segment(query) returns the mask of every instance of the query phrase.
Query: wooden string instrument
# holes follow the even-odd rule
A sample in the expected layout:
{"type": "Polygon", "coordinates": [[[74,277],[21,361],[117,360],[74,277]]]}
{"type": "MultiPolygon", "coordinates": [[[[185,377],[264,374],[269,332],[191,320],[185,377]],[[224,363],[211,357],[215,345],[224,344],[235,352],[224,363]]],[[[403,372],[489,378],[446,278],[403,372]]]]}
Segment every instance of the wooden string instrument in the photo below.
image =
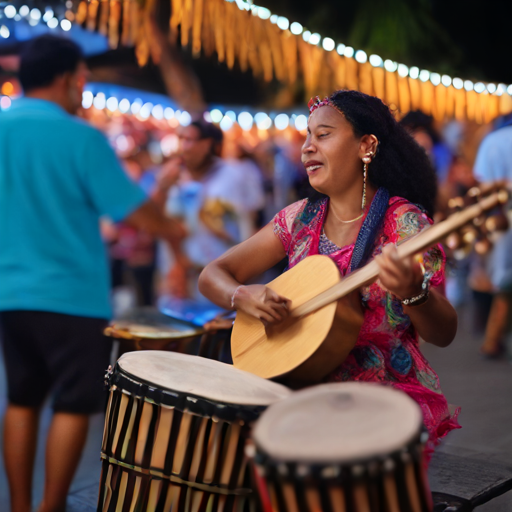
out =
{"type": "MultiPolygon", "coordinates": [[[[294,388],[318,382],[343,362],[356,343],[363,320],[363,315],[358,290],[378,278],[379,268],[375,260],[342,279],[336,265],[328,256],[315,255],[306,258],[266,286],[292,301],[292,309],[287,320],[277,325],[266,328],[260,320],[241,311],[237,315],[232,332],[231,347],[234,366],[264,378],[278,378],[294,388]]],[[[508,201],[509,193],[503,188],[481,199],[475,204],[453,214],[444,221],[429,227],[399,245],[397,251],[400,258],[405,258],[422,252],[444,239],[446,236],[508,201]]]]}

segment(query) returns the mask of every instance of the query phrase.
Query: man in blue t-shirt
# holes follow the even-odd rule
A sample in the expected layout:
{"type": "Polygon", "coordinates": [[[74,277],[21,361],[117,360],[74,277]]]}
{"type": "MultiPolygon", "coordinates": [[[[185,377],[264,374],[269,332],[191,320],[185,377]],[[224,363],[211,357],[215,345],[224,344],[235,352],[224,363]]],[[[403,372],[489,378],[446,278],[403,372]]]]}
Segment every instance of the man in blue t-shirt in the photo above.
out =
{"type": "Polygon", "coordinates": [[[45,399],[52,390],[54,413],[47,440],[45,490],[40,512],[57,512],[65,509],[66,497],[86,439],[89,415],[103,409],[102,377],[109,361],[110,346],[102,332],[111,314],[109,302],[109,274],[106,250],[100,236],[99,223],[100,216],[108,216],[115,221],[124,220],[135,227],[165,239],[176,247],[183,234],[177,223],[164,217],[157,206],[125,174],[104,136],[98,131],[74,116],[81,104],[86,69],[79,46],[69,40],[53,36],[42,36],[30,42],[22,53],[19,76],[25,95],[0,115],[0,311],[0,324],[7,375],[9,400],[4,423],[4,454],[13,512],[31,511],[31,489],[39,413],[45,399]]]}

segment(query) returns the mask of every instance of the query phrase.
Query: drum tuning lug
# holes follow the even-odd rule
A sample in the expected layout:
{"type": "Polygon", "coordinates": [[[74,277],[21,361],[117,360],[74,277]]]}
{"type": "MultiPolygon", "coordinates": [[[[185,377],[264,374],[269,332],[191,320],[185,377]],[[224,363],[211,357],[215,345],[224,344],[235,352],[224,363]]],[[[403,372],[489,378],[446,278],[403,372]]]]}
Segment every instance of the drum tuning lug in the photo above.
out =
{"type": "Polygon", "coordinates": [[[111,383],[111,379],[113,375],[114,371],[113,370],[112,365],[109,365],[106,371],[104,378],[104,382],[105,386],[107,389],[110,388],[111,383]]]}
{"type": "Polygon", "coordinates": [[[391,458],[387,458],[384,462],[384,467],[385,471],[389,472],[394,471],[396,465],[394,460],[391,458]]]}
{"type": "Polygon", "coordinates": [[[328,467],[324,467],[321,471],[321,474],[322,478],[327,479],[333,479],[338,477],[340,472],[339,467],[335,466],[326,466],[328,467]]]}
{"type": "Polygon", "coordinates": [[[279,463],[277,467],[278,473],[282,476],[287,476],[288,474],[288,468],[286,464],[282,463],[279,463]]]}
{"type": "Polygon", "coordinates": [[[365,471],[365,467],[362,465],[359,464],[352,467],[352,474],[355,478],[359,478],[362,477],[365,471]]]}
{"type": "Polygon", "coordinates": [[[309,475],[310,471],[308,466],[303,464],[299,464],[296,469],[296,473],[298,477],[303,478],[309,475]]]}
{"type": "Polygon", "coordinates": [[[252,442],[248,441],[248,442],[245,447],[245,453],[248,458],[255,458],[256,454],[256,448],[252,442]]]}

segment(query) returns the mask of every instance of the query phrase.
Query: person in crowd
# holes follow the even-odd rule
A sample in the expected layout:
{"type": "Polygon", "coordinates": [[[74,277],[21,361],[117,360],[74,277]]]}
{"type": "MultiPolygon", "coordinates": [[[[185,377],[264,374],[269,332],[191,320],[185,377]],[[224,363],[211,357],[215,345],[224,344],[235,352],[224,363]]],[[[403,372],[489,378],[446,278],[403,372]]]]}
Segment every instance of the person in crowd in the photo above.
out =
{"type": "Polygon", "coordinates": [[[180,182],[170,188],[167,205],[167,212],[171,217],[182,220],[188,234],[182,245],[183,255],[188,261],[188,269],[177,263],[171,270],[170,277],[173,282],[171,287],[175,295],[203,300],[197,290],[197,279],[201,270],[210,262],[254,232],[255,213],[263,206],[264,197],[261,182],[245,167],[232,160],[228,161],[220,158],[223,136],[222,131],[213,124],[200,119],[185,127],[181,127],[179,133],[179,156],[174,159],[174,165],[181,168],[180,182]]]}
{"type": "MultiPolygon", "coordinates": [[[[154,238],[144,230],[139,230],[124,221],[110,225],[112,234],[109,238],[109,252],[111,265],[113,293],[124,290],[127,285],[134,289],[137,306],[151,306],[154,302],[155,261],[156,245],[154,238]]],[[[155,173],[151,169],[145,170],[135,158],[126,158],[122,163],[129,177],[139,185],[147,195],[151,196],[156,187],[155,173]]]]}
{"type": "MultiPolygon", "coordinates": [[[[481,347],[482,354],[489,357],[501,356],[505,351],[505,337],[509,330],[512,306],[512,230],[508,230],[495,244],[487,260],[487,271],[495,293],[492,303],[483,343],[481,347]]],[[[482,182],[490,182],[500,180],[512,181],[512,123],[505,118],[498,129],[490,133],[482,142],[479,148],[474,167],[474,172],[476,179],[482,182]]]]}
{"type": "Polygon", "coordinates": [[[436,172],[438,183],[442,184],[446,181],[452,158],[452,154],[450,149],[444,142],[435,127],[433,117],[420,111],[411,111],[404,116],[400,122],[410,133],[419,145],[424,148],[427,153],[436,172]]]}
{"type": "Polygon", "coordinates": [[[102,216],[126,222],[155,236],[163,237],[176,247],[184,233],[177,223],[164,217],[159,209],[126,174],[103,135],[75,115],[80,107],[87,71],[81,49],[70,40],[46,34],[29,42],[22,51],[19,74],[25,97],[13,102],[12,107],[0,116],[0,238],[4,241],[0,255],[0,323],[8,386],[8,405],[4,420],[3,440],[5,464],[9,484],[12,512],[28,512],[33,509],[31,489],[40,410],[47,396],[53,394],[53,414],[46,445],[46,467],[44,496],[38,512],[63,512],[66,506],[66,497],[86,440],[90,415],[103,410],[105,403],[102,380],[109,363],[111,344],[102,334],[111,312],[109,300],[110,284],[107,254],[100,234],[99,221],[102,216]]]}
{"type": "MultiPolygon", "coordinates": [[[[456,334],[457,314],[438,288],[444,281],[445,258],[441,246],[436,246],[425,252],[421,264],[411,257],[400,261],[394,245],[416,234],[431,223],[436,194],[435,174],[425,153],[396,121],[382,100],[354,91],[342,90],[323,100],[317,98],[311,101],[307,137],[302,149],[302,160],[317,195],[297,202],[281,210],[272,221],[255,235],[207,266],[200,277],[199,286],[202,293],[220,306],[242,311],[269,325],[284,320],[290,313],[290,299],[279,295],[264,285],[247,285],[249,280],[288,256],[290,269],[308,255],[325,254],[334,261],[343,276],[364,265],[370,256],[376,257],[380,268],[379,280],[361,289],[356,313],[362,306],[364,318],[356,345],[343,363],[332,371],[326,371],[324,379],[332,381],[369,381],[390,385],[409,394],[422,408],[425,424],[429,432],[429,451],[446,433],[459,426],[440,389],[437,376],[419,350],[418,337],[441,347],[449,345],[456,334]]],[[[340,300],[336,315],[341,318],[348,301],[340,300]]]]}

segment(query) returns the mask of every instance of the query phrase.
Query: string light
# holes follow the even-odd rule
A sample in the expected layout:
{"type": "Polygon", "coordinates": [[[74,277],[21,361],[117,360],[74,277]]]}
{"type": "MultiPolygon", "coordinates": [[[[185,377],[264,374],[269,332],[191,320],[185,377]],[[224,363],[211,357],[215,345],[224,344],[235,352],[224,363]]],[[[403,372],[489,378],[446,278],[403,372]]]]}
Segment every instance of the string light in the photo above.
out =
{"type": "Polygon", "coordinates": [[[6,39],[10,37],[10,32],[7,26],[3,25],[1,26],[0,27],[0,37],[6,39]]]}
{"type": "MultiPolygon", "coordinates": [[[[373,54],[369,58],[363,50],[358,50],[341,43],[337,44],[332,38],[322,36],[318,33],[312,33],[296,21],[290,21],[285,17],[274,14],[266,7],[257,6],[243,0],[234,0],[240,10],[251,11],[253,15],[277,25],[283,31],[289,30],[294,35],[298,36],[302,35],[304,41],[316,46],[322,42],[322,46],[325,51],[331,51],[335,49],[339,55],[348,58],[353,58],[360,63],[370,62],[373,67],[384,67],[389,73],[397,71],[399,76],[404,78],[408,76],[413,79],[419,79],[424,82],[430,80],[433,85],[438,86],[440,74],[422,70],[415,66],[411,67],[388,59],[384,61],[381,56],[373,54]]],[[[70,20],[63,16],[57,16],[51,7],[45,7],[44,14],[37,8],[30,9],[27,5],[22,5],[17,12],[15,5],[7,4],[0,8],[0,18],[2,14],[9,20],[19,21],[25,18],[27,22],[33,26],[43,22],[52,30],[60,26],[63,31],[71,31],[72,25],[70,20]]],[[[458,90],[474,91],[479,94],[491,94],[499,96],[506,93],[512,96],[512,85],[479,82],[474,85],[472,81],[459,78],[453,78],[446,74],[441,77],[440,83],[446,87],[452,86],[458,90]]],[[[128,100],[122,100],[116,107],[125,111],[137,114],[142,106],[142,102],[129,104],[128,100]]],[[[219,123],[225,117],[217,108],[210,112],[213,122],[219,123]]],[[[12,33],[6,25],[0,25],[0,38],[8,39],[12,33]]],[[[259,124],[273,124],[268,115],[266,120],[259,124]]],[[[84,98],[84,108],[90,108],[89,100],[84,98]]],[[[71,9],[74,5],[70,0],[66,4],[67,9],[71,9]]],[[[107,99],[97,100],[100,104],[107,99]]],[[[158,117],[161,111],[156,110],[158,117]]],[[[297,118],[294,125],[297,126],[297,118]]]]}
{"type": "Polygon", "coordinates": [[[295,35],[299,35],[303,32],[303,28],[301,24],[297,22],[293,22],[290,27],[290,29],[291,33],[295,35]]]}
{"type": "Polygon", "coordinates": [[[210,113],[211,117],[213,122],[218,123],[222,120],[223,116],[222,112],[218,109],[213,109],[210,113]]]}
{"type": "MultiPolygon", "coordinates": [[[[280,16],[270,13],[268,9],[255,6],[251,3],[241,0],[234,0],[240,10],[255,10],[264,9],[268,12],[271,21],[283,30],[289,29],[291,33],[298,36],[302,35],[304,41],[316,46],[322,41],[323,50],[330,51],[336,49],[338,54],[347,58],[355,58],[357,62],[364,63],[368,60],[373,67],[381,67],[383,64],[383,59],[377,55],[371,55],[369,59],[366,58],[366,53],[362,50],[356,50],[352,47],[341,44],[337,44],[330,38],[325,38],[317,33],[312,34],[309,30],[305,29],[299,22],[293,22],[289,23],[287,19],[283,26],[279,25],[280,16]]],[[[456,89],[464,89],[468,91],[474,90],[479,93],[485,92],[491,94],[502,95],[505,91],[512,96],[512,84],[501,89],[497,84],[490,83],[486,85],[478,83],[474,88],[472,82],[468,80],[464,81],[459,78],[453,78],[448,75],[442,75],[424,70],[420,71],[418,67],[414,66],[410,68],[404,64],[394,62],[390,60],[386,60],[383,65],[388,72],[393,72],[398,71],[399,76],[403,78],[408,76],[413,79],[419,79],[424,82],[431,81],[433,85],[438,85],[443,84],[446,88],[452,85],[456,89]]]]}
{"type": "Polygon", "coordinates": [[[290,122],[289,117],[287,114],[282,113],[282,114],[277,115],[274,121],[274,122],[276,129],[280,130],[284,130],[285,129],[289,126],[290,122]]]}
{"type": "Polygon", "coordinates": [[[4,9],[4,13],[7,18],[10,19],[14,18],[15,17],[17,13],[16,8],[12,5],[7,5],[4,9]]]}
{"type": "Polygon", "coordinates": [[[345,57],[352,58],[354,54],[354,48],[350,47],[351,46],[346,46],[344,50],[344,53],[345,57]]]}
{"type": "MultiPolygon", "coordinates": [[[[126,98],[119,100],[113,96],[107,98],[103,92],[99,92],[95,95],[88,90],[83,92],[82,101],[82,108],[87,109],[93,107],[99,110],[105,110],[111,113],[131,114],[145,120],[151,117],[158,120],[168,120],[177,119],[180,125],[187,126],[192,122],[192,117],[189,112],[176,110],[159,104],[154,105],[150,102],[144,103],[140,98],[136,98],[132,103],[126,98]]],[[[280,113],[272,117],[264,112],[259,112],[254,115],[246,111],[242,111],[237,115],[233,110],[221,111],[218,107],[204,113],[205,120],[219,124],[222,130],[229,131],[236,122],[245,131],[250,131],[255,124],[259,130],[268,130],[274,125],[276,129],[281,131],[293,126],[297,131],[304,131],[307,127],[307,117],[303,114],[294,114],[280,113]]]]}
{"type": "Polygon", "coordinates": [[[320,34],[316,33],[312,33],[310,37],[308,42],[310,43],[308,44],[314,45],[316,46],[321,41],[321,37],[320,34]]]}
{"type": "Polygon", "coordinates": [[[447,75],[443,75],[442,78],[442,83],[445,87],[449,87],[452,83],[452,79],[451,77],[447,75]]]}
{"type": "Polygon", "coordinates": [[[383,65],[383,60],[379,55],[373,54],[371,56],[370,54],[369,60],[370,64],[374,67],[382,67],[383,65]]]}
{"type": "Polygon", "coordinates": [[[454,78],[452,83],[455,89],[459,90],[463,88],[464,84],[463,80],[459,78],[454,78]]]}
{"type": "Polygon", "coordinates": [[[130,104],[129,100],[125,98],[120,101],[119,104],[118,108],[121,113],[125,113],[129,112],[130,108],[130,104]]]}
{"type": "Polygon", "coordinates": [[[430,75],[430,79],[431,83],[435,86],[439,85],[441,82],[441,75],[437,73],[431,73],[430,75]]]}
{"type": "Polygon", "coordinates": [[[395,62],[389,59],[388,59],[384,61],[384,68],[389,72],[394,72],[397,70],[398,66],[399,65],[395,62]]]}
{"type": "Polygon", "coordinates": [[[335,43],[333,39],[329,38],[324,38],[322,42],[322,46],[326,51],[330,51],[334,50],[335,46],[335,43]]]}
{"type": "Polygon", "coordinates": [[[282,30],[286,30],[289,28],[290,24],[288,19],[284,17],[279,17],[277,21],[277,26],[282,30]]]}
{"type": "Polygon", "coordinates": [[[367,54],[362,50],[357,50],[355,54],[355,58],[357,62],[361,63],[361,64],[366,62],[367,60],[367,54]]]}
{"type": "Polygon", "coordinates": [[[397,71],[399,76],[403,78],[407,77],[409,74],[409,69],[406,65],[402,64],[398,64],[397,71]]]}
{"type": "Polygon", "coordinates": [[[414,66],[409,69],[409,74],[410,78],[414,79],[418,79],[419,77],[420,72],[419,68],[414,66]]]}

